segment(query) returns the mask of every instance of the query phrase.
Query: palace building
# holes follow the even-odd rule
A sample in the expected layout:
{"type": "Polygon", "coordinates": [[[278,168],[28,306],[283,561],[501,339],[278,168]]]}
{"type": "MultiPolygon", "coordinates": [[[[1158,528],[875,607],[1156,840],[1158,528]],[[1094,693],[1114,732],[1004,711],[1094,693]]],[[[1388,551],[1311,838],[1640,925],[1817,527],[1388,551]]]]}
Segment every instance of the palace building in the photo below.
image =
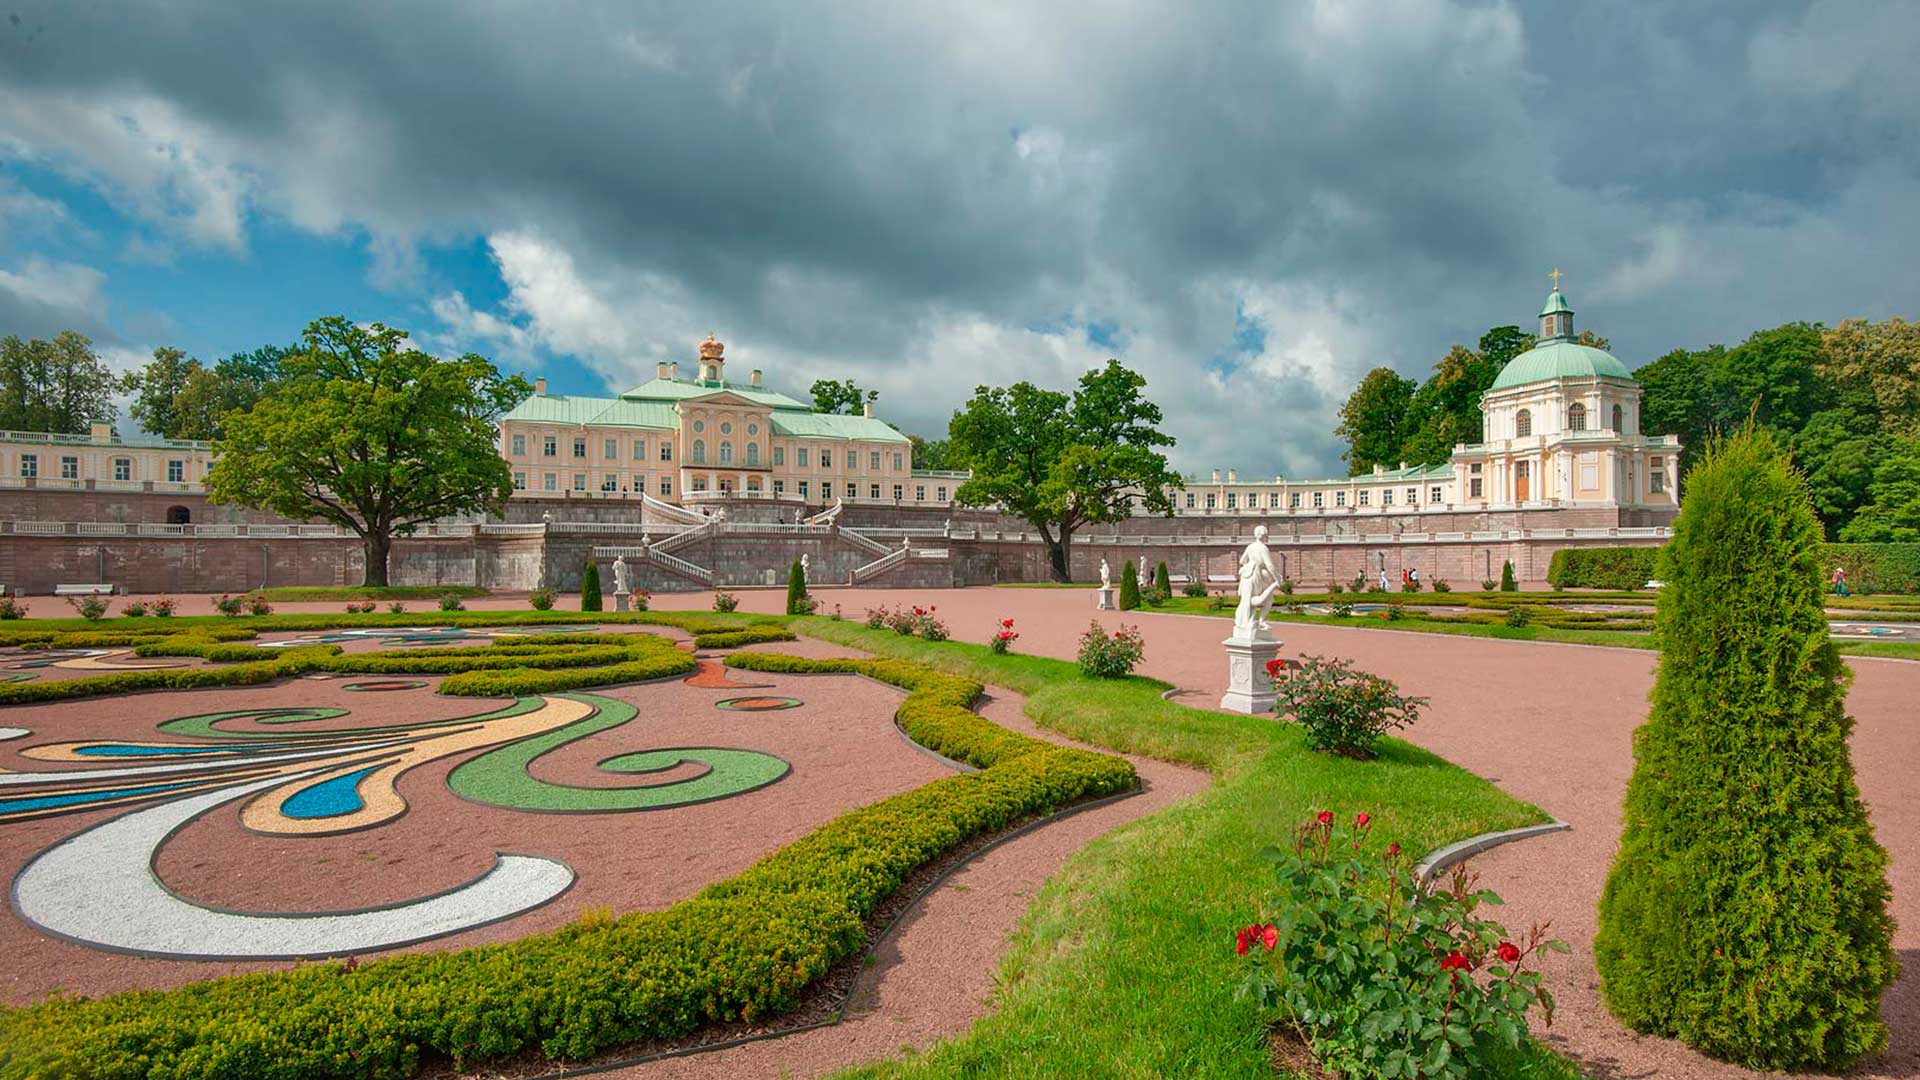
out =
{"type": "Polygon", "coordinates": [[[1571,307],[1556,281],[1541,313],[1536,346],[1510,360],[1481,399],[1484,426],[1482,442],[1455,446],[1448,462],[1429,466],[1375,467],[1371,473],[1336,479],[1241,481],[1232,470],[1204,481],[1194,478],[1173,495],[1178,513],[1259,514],[1391,514],[1583,508],[1673,512],[1676,508],[1677,436],[1646,436],[1639,427],[1641,388],[1623,363],[1608,352],[1574,341],[1571,307]]]}
{"type": "Polygon", "coordinates": [[[743,385],[726,378],[724,345],[711,337],[701,345],[691,378],[682,378],[678,362],[658,364],[656,377],[614,398],[548,394],[544,378],[536,381],[536,393],[500,419],[500,447],[511,467],[516,499],[589,498],[695,504],[739,497],[793,502],[798,507],[851,503],[947,507],[965,474],[914,471],[909,437],[874,417],[870,401],[860,416],[821,413],[802,402],[767,388],[756,368],[743,385]]]}

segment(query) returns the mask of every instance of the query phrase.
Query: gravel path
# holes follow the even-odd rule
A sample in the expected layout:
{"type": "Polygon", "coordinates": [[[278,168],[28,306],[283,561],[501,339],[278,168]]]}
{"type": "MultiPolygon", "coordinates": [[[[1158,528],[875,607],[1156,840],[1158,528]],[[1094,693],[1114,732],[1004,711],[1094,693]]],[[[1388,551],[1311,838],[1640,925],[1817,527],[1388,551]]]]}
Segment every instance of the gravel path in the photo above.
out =
{"type": "MultiPolygon", "coordinates": [[[[1591,950],[1597,902],[1617,843],[1624,790],[1632,768],[1630,732],[1645,720],[1656,655],[1645,651],[1277,623],[1286,656],[1313,653],[1344,656],[1432,701],[1426,717],[1407,737],[1573,824],[1573,831],[1525,841],[1474,859],[1486,885],[1506,897],[1505,920],[1514,927],[1545,920],[1574,947],[1571,956],[1552,957],[1547,971],[1561,1008],[1548,1039],[1598,1077],[1736,1077],[1756,1074],[1703,1057],[1674,1041],[1639,1037],[1621,1028],[1602,1007],[1591,950]]],[[[1920,699],[1920,663],[1848,657],[1857,677],[1847,703],[1857,722],[1853,742],[1856,771],[1880,841],[1890,851],[1895,943],[1905,973],[1882,1001],[1892,1045],[1851,1075],[1888,1078],[1920,1075],[1920,801],[1912,794],[1911,769],[1920,756],[1920,725],[1913,724],[1913,702],[1920,699]]],[[[1089,619],[1111,628],[1123,622],[1140,625],[1148,640],[1143,672],[1191,691],[1181,700],[1205,707],[1225,690],[1225,662],[1218,643],[1229,631],[1228,619],[1135,612],[1095,612],[1089,590],[979,588],[943,591],[815,589],[826,611],[838,602],[849,619],[878,604],[934,604],[959,640],[985,642],[1001,617],[1015,617],[1021,651],[1070,658],[1089,619]]],[[[740,592],[742,610],[773,611],[784,601],[780,592],[740,592]]],[[[709,594],[656,596],[656,606],[705,607],[709,594]]]]}

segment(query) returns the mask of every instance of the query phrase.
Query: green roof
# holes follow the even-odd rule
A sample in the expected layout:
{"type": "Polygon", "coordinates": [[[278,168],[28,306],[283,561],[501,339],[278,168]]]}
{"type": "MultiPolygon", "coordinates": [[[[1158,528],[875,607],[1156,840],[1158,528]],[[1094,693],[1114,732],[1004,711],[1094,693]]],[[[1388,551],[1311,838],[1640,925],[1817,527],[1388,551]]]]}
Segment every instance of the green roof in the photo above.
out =
{"type": "Polygon", "coordinates": [[[622,399],[637,400],[677,401],[724,392],[729,392],[749,401],[777,409],[807,410],[807,404],[776,392],[737,385],[727,382],[700,382],[655,378],[623,393],[622,399]]]}
{"type": "Polygon", "coordinates": [[[1572,314],[1573,310],[1567,302],[1560,290],[1556,287],[1550,294],[1541,313],[1542,317],[1552,314],[1561,313],[1572,314]]]}
{"type": "Polygon", "coordinates": [[[866,441],[908,443],[909,439],[891,426],[877,419],[861,416],[780,410],[770,414],[770,423],[774,434],[795,437],[812,437],[862,440],[866,441]]]}
{"type": "Polygon", "coordinates": [[[678,429],[678,417],[671,405],[657,402],[639,402],[616,399],[567,395],[533,395],[504,415],[503,420],[566,424],[648,428],[670,430],[678,429]]]}
{"type": "Polygon", "coordinates": [[[1603,350],[1563,340],[1556,340],[1543,343],[1517,356],[1504,367],[1491,386],[1492,392],[1533,383],[1558,379],[1604,377],[1631,380],[1632,374],[1621,361],[1603,350]]]}

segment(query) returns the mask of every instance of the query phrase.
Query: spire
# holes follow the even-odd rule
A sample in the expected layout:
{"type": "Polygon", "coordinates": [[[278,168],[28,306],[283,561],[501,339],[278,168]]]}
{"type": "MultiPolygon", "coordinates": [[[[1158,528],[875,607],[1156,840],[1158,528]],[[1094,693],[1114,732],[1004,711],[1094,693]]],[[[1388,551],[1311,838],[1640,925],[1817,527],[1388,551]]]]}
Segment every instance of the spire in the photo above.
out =
{"type": "Polygon", "coordinates": [[[1559,279],[1564,275],[1556,268],[1549,276],[1554,284],[1540,315],[1540,326],[1539,339],[1543,342],[1555,340],[1569,340],[1573,337],[1572,324],[1573,310],[1566,300],[1559,286],[1559,279]]]}

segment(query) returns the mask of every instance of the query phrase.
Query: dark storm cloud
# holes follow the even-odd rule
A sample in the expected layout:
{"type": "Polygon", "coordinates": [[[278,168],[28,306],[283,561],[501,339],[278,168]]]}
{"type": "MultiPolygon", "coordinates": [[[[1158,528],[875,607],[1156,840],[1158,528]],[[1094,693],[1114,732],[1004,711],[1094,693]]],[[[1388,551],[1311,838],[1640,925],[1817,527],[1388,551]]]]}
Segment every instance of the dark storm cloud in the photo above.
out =
{"type": "Polygon", "coordinates": [[[19,28],[0,32],[0,142],[82,177],[195,244],[239,249],[251,218],[272,213],[311,230],[368,229],[383,282],[438,293],[410,275],[413,243],[487,235],[511,294],[498,311],[439,295],[445,335],[536,362],[550,352],[574,352],[621,384],[711,328],[793,388],[820,374],[880,384],[892,417],[930,432],[974,383],[1028,376],[1061,384],[1105,353],[1083,326],[1114,325],[1167,408],[1185,466],[1238,462],[1246,473],[1335,469],[1332,410],[1358,373],[1383,362],[1415,374],[1491,324],[1530,321],[1550,266],[1565,266],[1583,321],[1610,335],[1628,362],[1788,319],[1878,314],[1910,300],[1889,282],[1913,276],[1915,225],[1889,223],[1917,194],[1913,98],[1920,5],[1862,0],[1736,5],[1508,5],[1470,0],[1274,4],[872,5],[22,5],[19,28]],[[1257,354],[1235,348],[1236,327],[1250,319],[1265,331],[1257,354]]]}

